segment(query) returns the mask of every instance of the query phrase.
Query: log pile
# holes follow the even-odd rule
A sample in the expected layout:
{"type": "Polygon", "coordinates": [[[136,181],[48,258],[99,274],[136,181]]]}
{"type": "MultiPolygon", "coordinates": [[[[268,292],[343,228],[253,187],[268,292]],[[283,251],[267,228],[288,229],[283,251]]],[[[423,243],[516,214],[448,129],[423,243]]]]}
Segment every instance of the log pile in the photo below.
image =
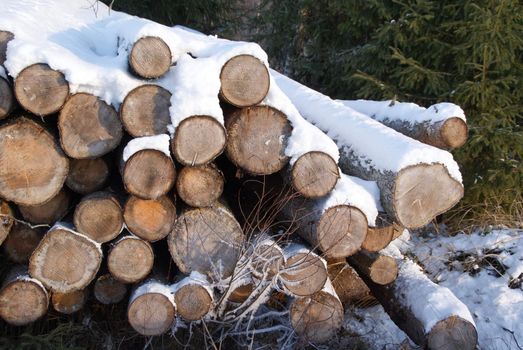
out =
{"type": "MultiPolygon", "coordinates": [[[[178,321],[239,322],[268,308],[282,307],[293,333],[310,342],[327,342],[343,324],[344,308],[377,298],[394,320],[417,344],[433,349],[474,349],[478,337],[470,313],[450,292],[429,281],[409,260],[388,254],[386,250],[405,228],[420,228],[457,203],[464,191],[451,154],[410,138],[448,149],[463,144],[464,118],[450,113],[435,122],[418,122],[406,133],[406,122],[380,110],[368,112],[372,106],[334,101],[268,69],[266,58],[259,47],[204,36],[178,28],[173,29],[117,13],[118,22],[135,21],[149,25],[149,34],[119,38],[132,44],[113,48],[127,57],[124,66],[94,67],[93,75],[114,70],[121,77],[120,96],[115,98],[108,84],[74,73],[76,66],[49,53],[41,61],[19,67],[16,47],[26,46],[23,19],[12,8],[6,12],[18,25],[0,15],[0,86],[0,243],[8,258],[26,269],[15,268],[4,280],[0,292],[0,318],[14,326],[24,325],[46,316],[50,302],[57,313],[72,314],[85,307],[90,292],[101,305],[127,303],[127,321],[135,331],[148,337],[168,332],[178,321]],[[425,313],[420,306],[432,301],[442,308],[457,304],[455,314],[425,313]],[[367,145],[373,142],[384,145],[384,155],[367,145]],[[416,283],[422,285],[428,299],[420,298],[416,283]],[[180,38],[186,39],[186,47],[176,41],[180,38]]],[[[85,26],[107,25],[107,20],[101,24],[94,20],[85,26]]],[[[60,50],[74,50],[64,43],[60,50]]]]}

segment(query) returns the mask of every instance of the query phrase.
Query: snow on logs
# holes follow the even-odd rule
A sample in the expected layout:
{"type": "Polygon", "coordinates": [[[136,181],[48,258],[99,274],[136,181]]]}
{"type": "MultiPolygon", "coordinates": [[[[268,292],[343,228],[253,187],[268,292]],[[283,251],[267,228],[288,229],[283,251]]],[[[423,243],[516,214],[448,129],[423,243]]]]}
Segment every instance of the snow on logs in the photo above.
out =
{"type": "Polygon", "coordinates": [[[15,221],[9,234],[3,244],[2,247],[7,257],[13,262],[21,264],[26,264],[34,250],[38,245],[43,235],[42,228],[31,227],[30,225],[19,221],[15,221]]]}

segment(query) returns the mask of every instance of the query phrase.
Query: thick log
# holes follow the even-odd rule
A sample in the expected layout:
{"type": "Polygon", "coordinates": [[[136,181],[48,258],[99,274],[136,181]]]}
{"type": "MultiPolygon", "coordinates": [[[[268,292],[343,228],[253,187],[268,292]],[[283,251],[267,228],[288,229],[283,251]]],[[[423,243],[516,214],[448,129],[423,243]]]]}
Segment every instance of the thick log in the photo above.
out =
{"type": "Polygon", "coordinates": [[[0,168],[0,197],[24,206],[38,205],[47,202],[57,194],[63,186],[68,172],[68,160],[50,133],[37,123],[22,116],[0,127],[0,168]]]}
{"type": "Polygon", "coordinates": [[[96,158],[104,155],[115,149],[119,144],[123,135],[122,126],[117,113],[112,107],[97,97],[93,95],[85,93],[77,93],[69,98],[61,110],[58,119],[58,126],[60,134],[60,142],[65,153],[69,156],[77,159],[96,158]]]}
{"type": "Polygon", "coordinates": [[[58,112],[61,109],[69,95],[69,86],[64,76],[61,72],[52,69],[46,64],[34,64],[22,70],[14,80],[14,90],[16,98],[22,107],[26,110],[38,116],[44,116],[58,112]]]}
{"type": "Polygon", "coordinates": [[[356,254],[347,258],[348,262],[356,269],[359,275],[363,275],[372,281],[377,284],[384,285],[392,283],[397,278],[398,272],[398,268],[396,260],[389,256],[376,253],[370,253],[365,251],[361,251],[356,254]]]}
{"type": "Polygon", "coordinates": [[[176,186],[176,193],[187,205],[194,207],[207,207],[212,205],[215,201],[219,199],[223,191],[224,183],[224,177],[222,173],[212,162],[211,164],[202,166],[186,167],[182,168],[177,177],[176,186]]]}
{"type": "Polygon", "coordinates": [[[70,159],[70,168],[68,176],[66,180],[66,185],[72,190],[77,193],[85,195],[102,189],[109,176],[109,168],[107,162],[102,158],[97,158],[93,159],[70,159]]]}
{"type": "Polygon", "coordinates": [[[8,202],[3,201],[5,200],[0,199],[0,246],[8,236],[13,226],[15,221],[13,212],[8,202]]]}
{"type": "Polygon", "coordinates": [[[106,305],[120,303],[118,302],[122,301],[127,293],[127,286],[123,283],[114,278],[111,274],[104,274],[97,278],[94,287],[94,294],[96,299],[101,303],[106,305]]]}
{"type": "Polygon", "coordinates": [[[171,93],[158,85],[146,84],[131,90],[125,98],[120,109],[120,118],[125,129],[131,136],[135,137],[150,136],[168,133],[167,127],[171,122],[169,111],[170,103],[171,93]]]}
{"type": "Polygon", "coordinates": [[[107,259],[107,263],[109,271],[113,277],[122,282],[127,283],[134,283],[143,280],[151,272],[154,261],[154,253],[150,244],[146,241],[134,236],[126,236],[114,243],[107,259]]]}
{"type": "Polygon", "coordinates": [[[353,305],[359,307],[363,307],[376,302],[365,282],[361,279],[356,271],[343,259],[334,259],[328,261],[328,274],[337,295],[344,306],[353,305]]]}
{"type": "Polygon", "coordinates": [[[191,166],[204,165],[211,162],[223,152],[227,141],[227,137],[225,129],[223,125],[215,119],[209,116],[192,116],[181,121],[177,126],[171,144],[172,153],[181,164],[185,166],[191,166]]]}
{"type": "Polygon", "coordinates": [[[16,105],[15,97],[11,87],[7,80],[6,80],[0,76],[0,120],[5,119],[14,109],[16,105]]]}
{"type": "Polygon", "coordinates": [[[76,229],[81,233],[99,243],[105,243],[117,237],[122,232],[124,223],[123,215],[123,211],[116,196],[108,192],[101,191],[90,194],[84,197],[75,209],[73,218],[76,229]]]}
{"type": "Polygon", "coordinates": [[[261,102],[268,93],[270,85],[270,79],[268,70],[265,64],[256,57],[249,55],[238,55],[228,60],[223,66],[220,75],[221,84],[220,93],[220,97],[228,103],[238,107],[246,107],[255,105],[261,102]]]}
{"type": "Polygon", "coordinates": [[[10,41],[14,39],[14,34],[8,31],[0,31],[0,65],[4,64],[6,60],[7,46],[9,42],[10,41]]]}
{"type": "Polygon", "coordinates": [[[45,287],[54,292],[67,293],[77,290],[84,289],[94,278],[100,266],[102,258],[102,252],[99,244],[83,235],[65,227],[56,225],[50,229],[40,242],[29,260],[29,274],[43,283],[45,287]]]}
{"type": "Polygon", "coordinates": [[[43,235],[42,228],[34,228],[24,223],[17,221],[14,224],[10,232],[3,245],[4,252],[10,260],[20,264],[26,264],[34,250],[38,245],[43,235]]]}
{"type": "Polygon", "coordinates": [[[227,129],[228,139],[226,150],[227,157],[237,166],[254,175],[268,175],[279,171],[288,163],[289,159],[285,154],[288,139],[292,131],[292,127],[286,117],[283,113],[271,107],[265,106],[250,107],[232,110],[226,114],[225,124],[227,129]]]}
{"type": "Polygon", "coordinates": [[[320,198],[332,191],[340,177],[338,166],[331,156],[323,152],[315,151],[308,152],[299,157],[291,167],[290,175],[292,187],[305,198],[320,198]]]}
{"type": "Polygon", "coordinates": [[[148,281],[139,286],[133,293],[129,302],[127,314],[128,321],[134,330],[139,333],[146,336],[151,336],[160,335],[168,331],[174,323],[176,316],[176,308],[173,296],[170,287],[156,281],[148,281]]]}
{"type": "Polygon", "coordinates": [[[125,204],[123,217],[128,230],[135,235],[147,241],[153,242],[165,238],[172,230],[176,217],[176,209],[172,200],[167,196],[163,196],[155,200],[149,199],[144,199],[134,196],[130,196],[125,204]]]}
{"type": "Polygon", "coordinates": [[[362,244],[361,248],[369,252],[377,252],[383,249],[389,245],[391,241],[398,237],[403,232],[404,228],[390,220],[387,215],[384,215],[384,213],[380,213],[376,220],[376,225],[373,227],[369,226],[367,230],[367,234],[362,244]]]}
{"type": "Polygon", "coordinates": [[[213,302],[213,291],[206,277],[197,272],[193,272],[191,275],[184,278],[173,287],[174,291],[174,298],[178,314],[186,320],[191,321],[199,320],[206,316],[211,309],[213,302]]]}
{"type": "Polygon", "coordinates": [[[171,52],[169,47],[161,38],[157,37],[148,36],[141,38],[134,43],[129,56],[129,65],[132,72],[141,77],[147,79],[155,79],[160,77],[168,71],[171,65],[171,52]]]}
{"type": "Polygon", "coordinates": [[[335,335],[338,329],[342,327],[344,312],[343,307],[329,279],[327,279],[324,287],[319,291],[308,297],[300,297],[293,300],[289,309],[289,314],[291,325],[297,334],[308,342],[319,343],[325,342],[335,335]]]}
{"type": "Polygon", "coordinates": [[[26,325],[35,321],[45,315],[47,311],[49,303],[49,296],[42,283],[28,275],[25,269],[18,268],[14,268],[9,274],[4,282],[0,292],[0,317],[10,324],[16,326],[26,325]]]}
{"type": "Polygon", "coordinates": [[[71,198],[70,193],[63,187],[58,194],[45,203],[40,205],[30,206],[19,205],[20,212],[25,220],[33,224],[46,224],[51,225],[59,221],[66,215],[69,209],[71,198]]]}
{"type": "Polygon", "coordinates": [[[64,314],[71,314],[76,312],[82,309],[86,303],[88,294],[86,288],[81,290],[73,291],[69,293],[60,293],[58,292],[52,293],[51,300],[54,309],[58,312],[64,314]]]}
{"type": "Polygon", "coordinates": [[[326,263],[322,258],[301,244],[292,243],[283,249],[286,261],[281,276],[282,285],[293,295],[298,296],[309,296],[321,290],[327,281],[328,275],[326,263]]]}
{"type": "Polygon", "coordinates": [[[220,204],[210,207],[185,210],[178,218],[167,240],[172,258],[182,273],[189,274],[193,271],[197,271],[217,281],[232,274],[239,256],[244,237],[241,227],[229,210],[220,204]]]}

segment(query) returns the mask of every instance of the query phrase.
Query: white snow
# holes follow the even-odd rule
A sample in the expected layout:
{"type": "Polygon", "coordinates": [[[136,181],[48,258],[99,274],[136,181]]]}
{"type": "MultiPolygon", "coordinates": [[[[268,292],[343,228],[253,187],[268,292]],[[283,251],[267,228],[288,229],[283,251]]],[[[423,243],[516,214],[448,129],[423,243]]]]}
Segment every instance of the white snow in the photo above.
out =
{"type": "Polygon", "coordinates": [[[135,289],[131,296],[129,300],[129,305],[136,299],[142,295],[152,293],[157,293],[166,296],[169,301],[175,306],[174,296],[172,293],[170,286],[167,285],[155,280],[148,280],[135,289]]]}
{"type": "Polygon", "coordinates": [[[171,159],[170,148],[170,139],[169,135],[165,134],[150,136],[135,138],[129,141],[125,147],[123,153],[123,161],[126,162],[131,156],[140,151],[150,149],[159,151],[163,153],[171,159]]]}
{"type": "Polygon", "coordinates": [[[190,275],[185,277],[177,283],[170,285],[171,293],[175,294],[177,290],[187,285],[197,285],[203,287],[208,293],[212,299],[214,294],[212,288],[206,276],[202,274],[197,271],[192,271],[190,275]]]}
{"type": "Polygon", "coordinates": [[[56,229],[67,231],[75,235],[80,236],[88,241],[96,247],[103,257],[102,244],[81,233],[74,230],[70,224],[63,222],[57,222],[46,232],[48,233],[56,229]]]}

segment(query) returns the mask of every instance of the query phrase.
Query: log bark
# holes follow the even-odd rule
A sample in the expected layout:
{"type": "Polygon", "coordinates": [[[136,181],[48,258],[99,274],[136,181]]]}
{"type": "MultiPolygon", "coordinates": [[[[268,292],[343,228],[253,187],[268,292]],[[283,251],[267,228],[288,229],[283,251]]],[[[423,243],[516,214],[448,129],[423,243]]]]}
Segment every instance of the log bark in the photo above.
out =
{"type": "Polygon", "coordinates": [[[8,236],[14,224],[14,215],[9,203],[5,202],[4,200],[0,199],[0,246],[8,236]]]}
{"type": "Polygon", "coordinates": [[[225,124],[227,129],[228,139],[226,150],[227,157],[237,166],[254,175],[268,175],[279,171],[288,163],[289,159],[285,154],[285,149],[292,130],[292,128],[286,116],[281,112],[271,107],[265,106],[257,106],[233,110],[226,115],[225,124]]]}
{"type": "Polygon", "coordinates": [[[9,116],[11,112],[15,109],[16,104],[15,97],[13,93],[12,89],[8,81],[1,77],[0,78],[0,120],[4,119],[9,116]]]}
{"type": "Polygon", "coordinates": [[[327,267],[325,261],[319,256],[301,244],[292,243],[283,249],[286,261],[283,271],[281,273],[281,280],[283,285],[292,295],[299,296],[309,296],[321,290],[324,286],[328,277],[327,267]]]}
{"type": "Polygon", "coordinates": [[[107,262],[108,268],[112,276],[118,280],[125,283],[134,283],[142,280],[148,276],[152,269],[154,261],[154,253],[150,244],[146,241],[134,236],[129,236],[124,237],[113,244],[107,258],[107,262]]]}
{"type": "Polygon", "coordinates": [[[53,307],[57,312],[68,315],[76,312],[82,309],[87,301],[88,293],[86,289],[81,290],[73,291],[69,293],[60,293],[58,292],[52,293],[51,299],[53,307]]]}
{"type": "Polygon", "coordinates": [[[343,323],[344,310],[342,305],[332,286],[331,282],[327,279],[324,287],[319,291],[308,297],[300,297],[293,300],[290,306],[289,315],[291,324],[297,334],[309,342],[318,343],[322,343],[327,341],[332,338],[341,327],[343,323]]]}
{"type": "Polygon", "coordinates": [[[176,218],[176,209],[173,201],[166,196],[163,196],[155,200],[144,199],[134,196],[130,196],[125,205],[123,217],[128,230],[135,235],[147,241],[154,242],[164,238],[171,232],[176,218]]]}
{"type": "Polygon", "coordinates": [[[53,136],[37,123],[25,117],[20,117],[0,127],[0,164],[4,165],[0,169],[0,196],[7,200],[12,201],[18,204],[30,206],[43,204],[55,196],[63,186],[69,169],[67,157],[63,153],[53,136]]]}
{"type": "Polygon", "coordinates": [[[46,116],[57,112],[61,109],[69,95],[69,86],[64,76],[61,72],[52,69],[46,64],[34,64],[22,70],[14,80],[14,90],[16,98],[22,107],[26,110],[38,116],[46,116]]]}
{"type": "Polygon", "coordinates": [[[58,194],[45,203],[40,205],[28,206],[19,205],[20,212],[25,220],[33,224],[45,224],[52,225],[64,217],[68,212],[70,207],[71,197],[70,193],[63,187],[58,194]]]}
{"type": "Polygon", "coordinates": [[[244,237],[241,227],[229,210],[219,203],[212,207],[185,210],[178,218],[171,233],[168,237],[169,250],[174,261],[182,273],[189,274],[193,271],[198,271],[216,281],[229,276],[233,273],[243,243],[244,237]]]}
{"type": "Polygon", "coordinates": [[[157,199],[167,194],[173,188],[175,181],[176,171],[174,165],[173,160],[162,152],[151,149],[143,149],[133,154],[124,164],[122,177],[125,188],[131,194],[144,199],[157,199]]]}
{"type": "Polygon", "coordinates": [[[376,253],[372,253],[361,251],[356,254],[346,259],[356,269],[359,275],[363,275],[370,279],[373,282],[377,284],[384,285],[392,283],[397,278],[398,272],[398,268],[396,260],[389,256],[376,253]]]}
{"type": "Polygon", "coordinates": [[[269,237],[266,236],[255,240],[250,259],[252,260],[252,270],[251,272],[254,277],[260,280],[270,280],[284,268],[285,262],[285,258],[283,250],[276,241],[269,237]]]}
{"type": "Polygon", "coordinates": [[[192,116],[181,121],[176,128],[171,144],[172,153],[181,164],[185,166],[191,166],[204,165],[211,162],[223,152],[227,141],[227,136],[224,126],[213,117],[201,116],[192,116]]]}
{"type": "Polygon", "coordinates": [[[107,162],[102,158],[96,158],[92,159],[70,159],[70,168],[68,176],[66,180],[66,185],[72,190],[77,193],[85,195],[102,189],[109,176],[109,168],[107,162]]]}
{"type": "Polygon", "coordinates": [[[102,258],[102,253],[98,244],[94,241],[76,232],[62,226],[55,226],[50,229],[40,242],[29,260],[29,274],[43,283],[45,287],[54,292],[67,293],[77,290],[84,289],[94,278],[100,266],[102,258]]]}
{"type": "Polygon", "coordinates": [[[20,264],[26,264],[30,257],[42,238],[43,234],[42,228],[34,228],[24,223],[17,221],[14,224],[10,232],[3,245],[4,252],[10,260],[20,264]]]}
{"type": "Polygon", "coordinates": [[[58,126],[60,134],[60,141],[63,149],[68,156],[78,159],[95,158],[105,155],[116,148],[119,144],[123,135],[122,126],[117,113],[114,108],[107,104],[99,98],[93,95],[85,93],[77,93],[69,98],[61,110],[58,120],[58,126]]]}
{"type": "Polygon", "coordinates": [[[130,299],[127,314],[128,321],[134,330],[143,335],[148,336],[160,335],[168,331],[174,323],[176,316],[176,309],[173,296],[169,287],[157,281],[148,281],[139,286],[133,293],[130,299]]]}
{"type": "Polygon", "coordinates": [[[6,60],[7,46],[10,40],[14,39],[14,34],[8,31],[0,31],[0,65],[4,65],[4,64],[6,60]]]}
{"type": "Polygon", "coordinates": [[[177,177],[176,186],[177,195],[188,205],[194,207],[206,207],[210,206],[219,199],[223,191],[224,183],[224,177],[222,173],[212,162],[211,164],[202,166],[186,167],[182,168],[177,177]]]}
{"type": "Polygon", "coordinates": [[[14,268],[9,274],[4,282],[0,292],[0,317],[10,324],[16,326],[22,326],[33,322],[45,315],[47,311],[49,303],[49,297],[47,291],[39,281],[30,277],[24,269],[14,268]]]}
{"type": "Polygon", "coordinates": [[[343,259],[333,259],[328,261],[328,274],[337,295],[342,303],[345,307],[352,305],[358,307],[364,307],[377,302],[371,294],[370,290],[365,283],[359,276],[357,272],[343,259]]]}
{"type": "Polygon", "coordinates": [[[245,284],[241,285],[229,292],[229,294],[227,300],[232,303],[239,304],[241,304],[248,300],[249,296],[254,292],[255,286],[254,282],[252,282],[245,284]]]}
{"type": "Polygon", "coordinates": [[[150,136],[168,133],[167,127],[171,122],[169,111],[170,103],[171,93],[158,85],[146,84],[131,90],[125,98],[120,109],[120,118],[125,129],[131,136],[136,137],[150,136]]]}
{"type": "Polygon", "coordinates": [[[79,232],[99,243],[104,243],[113,240],[122,232],[124,223],[123,215],[123,211],[116,196],[108,192],[101,191],[85,196],[77,206],[74,212],[74,225],[79,232]]]}
{"type": "Polygon", "coordinates": [[[268,70],[264,63],[254,56],[248,55],[238,55],[228,60],[223,66],[220,75],[221,84],[220,97],[228,103],[238,107],[246,107],[255,105],[261,102],[268,93],[270,85],[270,79],[268,70]]]}
{"type": "Polygon", "coordinates": [[[373,227],[369,226],[367,230],[367,234],[362,244],[361,248],[369,252],[377,252],[383,249],[389,245],[391,241],[398,237],[403,232],[404,228],[400,225],[393,222],[388,216],[382,214],[377,216],[376,225],[373,227]]]}
{"type": "Polygon", "coordinates": [[[327,154],[323,152],[315,151],[308,152],[299,157],[292,166],[290,171],[292,187],[305,198],[319,198],[324,196],[333,190],[340,176],[338,167],[335,161],[327,154]]]}
{"type": "Polygon", "coordinates": [[[114,278],[111,274],[104,274],[97,278],[94,287],[94,294],[96,299],[101,303],[107,305],[119,303],[121,301],[122,301],[127,293],[127,286],[123,283],[114,278]]]}
{"type": "Polygon", "coordinates": [[[161,38],[157,37],[148,36],[141,38],[134,43],[129,56],[129,65],[132,72],[140,77],[147,79],[155,79],[160,77],[168,71],[171,65],[171,52],[169,47],[161,38]]]}
{"type": "Polygon", "coordinates": [[[193,273],[177,283],[174,294],[174,298],[178,314],[186,320],[191,321],[199,320],[209,313],[213,303],[213,296],[212,289],[209,283],[203,275],[193,273]]]}

